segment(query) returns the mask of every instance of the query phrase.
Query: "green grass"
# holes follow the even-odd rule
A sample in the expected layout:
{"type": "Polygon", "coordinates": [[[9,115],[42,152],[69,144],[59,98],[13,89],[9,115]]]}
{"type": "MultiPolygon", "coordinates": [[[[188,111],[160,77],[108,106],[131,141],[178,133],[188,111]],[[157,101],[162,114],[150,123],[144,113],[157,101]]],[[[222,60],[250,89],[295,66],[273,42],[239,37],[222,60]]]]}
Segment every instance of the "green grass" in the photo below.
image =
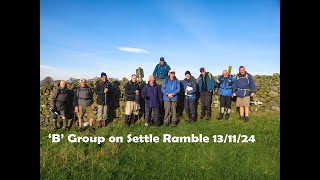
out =
{"type": "Polygon", "coordinates": [[[98,129],[92,133],[88,131],[81,133],[77,133],[77,127],[73,127],[69,133],[59,129],[56,133],[64,134],[65,138],[59,143],[52,143],[47,134],[53,133],[44,129],[39,130],[41,134],[40,145],[40,173],[41,179],[50,179],[54,180],[61,179],[169,179],[258,179],[280,179],[280,117],[279,113],[256,113],[252,112],[250,121],[248,124],[238,120],[237,114],[232,114],[228,121],[208,120],[210,121],[201,120],[191,125],[182,120],[177,128],[169,127],[144,127],[143,123],[138,123],[129,128],[124,126],[123,120],[115,121],[106,128],[98,129]],[[208,143],[165,143],[161,142],[163,133],[179,136],[185,136],[202,134],[208,136],[212,139],[212,135],[225,134],[238,134],[255,135],[255,143],[214,143],[211,141],[208,143]],[[78,136],[102,136],[107,137],[112,136],[124,136],[124,143],[110,143],[106,142],[100,145],[93,143],[69,143],[66,138],[69,134],[75,134],[78,136]],[[160,137],[160,143],[126,143],[126,136],[130,133],[134,135],[147,134],[152,134],[160,137]]]}

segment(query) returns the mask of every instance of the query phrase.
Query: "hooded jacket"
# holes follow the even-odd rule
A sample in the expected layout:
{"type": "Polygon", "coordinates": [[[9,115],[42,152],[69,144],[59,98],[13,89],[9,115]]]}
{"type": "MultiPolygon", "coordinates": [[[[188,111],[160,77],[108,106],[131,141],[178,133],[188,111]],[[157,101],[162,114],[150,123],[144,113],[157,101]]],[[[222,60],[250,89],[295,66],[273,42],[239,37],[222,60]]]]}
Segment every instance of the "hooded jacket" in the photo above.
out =
{"type": "Polygon", "coordinates": [[[72,100],[72,96],[71,91],[67,88],[67,84],[63,90],[60,86],[60,83],[58,83],[52,94],[50,102],[50,108],[53,109],[60,111],[65,109],[66,104],[68,100],[72,100]]]}
{"type": "Polygon", "coordinates": [[[125,93],[124,91],[125,96],[125,100],[128,101],[135,101],[136,99],[136,95],[135,91],[138,90],[139,92],[139,94],[141,94],[140,87],[137,81],[136,82],[132,82],[132,80],[130,80],[130,81],[126,83],[125,88],[125,93]]]}
{"type": "Polygon", "coordinates": [[[235,79],[235,81],[233,87],[233,93],[235,92],[237,97],[244,98],[242,97],[249,96],[252,92],[254,93],[256,92],[256,88],[254,80],[251,74],[250,74],[246,72],[244,73],[246,74],[242,75],[238,73],[235,79]]]}
{"type": "Polygon", "coordinates": [[[97,95],[97,104],[100,105],[110,105],[111,100],[112,86],[109,80],[108,80],[104,82],[101,80],[99,80],[96,84],[95,88],[95,92],[97,95]],[[108,92],[106,93],[104,93],[104,89],[107,88],[108,88],[108,92]]]}
{"type": "Polygon", "coordinates": [[[182,85],[185,92],[188,85],[189,86],[193,88],[193,90],[188,91],[188,93],[189,94],[185,95],[185,99],[189,99],[194,100],[196,99],[197,86],[195,78],[192,75],[188,81],[186,78],[182,81],[182,85]]]}
{"type": "Polygon", "coordinates": [[[227,78],[226,78],[222,75],[219,77],[217,82],[219,86],[214,89],[217,90],[220,88],[220,95],[225,96],[230,96],[230,97],[232,96],[232,92],[234,81],[235,81],[232,75],[229,74],[227,78]]]}
{"type": "MultiPolygon", "coordinates": [[[[210,72],[206,72],[205,78],[206,76],[207,91],[209,91],[214,90],[214,86],[215,82],[213,77],[211,73],[210,72]]],[[[197,83],[198,81],[199,92],[201,92],[203,83],[202,80],[202,74],[200,74],[197,83]]]]}
{"type": "Polygon", "coordinates": [[[166,77],[163,82],[162,86],[163,100],[166,101],[177,101],[178,97],[178,93],[180,92],[180,83],[178,79],[175,76],[173,80],[172,80],[168,77],[166,77]],[[174,96],[174,97],[170,99],[167,95],[169,94],[173,94],[174,96]]]}
{"type": "Polygon", "coordinates": [[[163,102],[162,96],[163,96],[160,86],[154,82],[154,84],[152,87],[149,82],[143,88],[142,92],[141,97],[145,99],[145,105],[148,109],[149,108],[159,107],[163,102]]]}
{"type": "Polygon", "coordinates": [[[160,63],[156,65],[156,66],[153,72],[153,76],[154,76],[159,79],[165,79],[168,75],[168,73],[171,69],[169,65],[168,66],[166,62],[164,62],[164,65],[161,65],[160,63]]]}

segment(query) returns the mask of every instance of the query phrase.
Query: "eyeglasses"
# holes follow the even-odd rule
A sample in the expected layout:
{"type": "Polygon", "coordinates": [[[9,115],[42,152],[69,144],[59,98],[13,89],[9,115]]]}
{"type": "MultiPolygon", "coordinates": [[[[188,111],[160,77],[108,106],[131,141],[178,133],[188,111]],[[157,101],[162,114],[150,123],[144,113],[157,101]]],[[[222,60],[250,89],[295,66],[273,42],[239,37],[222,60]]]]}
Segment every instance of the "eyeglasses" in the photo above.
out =
{"type": "Polygon", "coordinates": [[[170,74],[175,74],[175,72],[171,72],[170,74]]]}

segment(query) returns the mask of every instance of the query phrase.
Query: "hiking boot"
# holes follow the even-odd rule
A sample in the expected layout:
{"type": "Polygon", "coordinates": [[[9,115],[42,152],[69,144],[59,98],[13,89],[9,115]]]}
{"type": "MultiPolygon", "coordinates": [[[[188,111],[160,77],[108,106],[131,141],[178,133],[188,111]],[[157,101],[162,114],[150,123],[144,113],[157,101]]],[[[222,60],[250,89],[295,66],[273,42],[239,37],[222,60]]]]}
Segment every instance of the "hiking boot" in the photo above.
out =
{"type": "Polygon", "coordinates": [[[173,122],[172,127],[177,127],[177,125],[178,124],[174,123],[173,122]]]}
{"type": "Polygon", "coordinates": [[[247,116],[244,117],[244,122],[249,122],[249,117],[247,116]]]}
{"type": "Polygon", "coordinates": [[[79,132],[83,132],[84,130],[81,126],[79,129],[79,132]]]}
{"type": "Polygon", "coordinates": [[[204,116],[200,116],[200,119],[204,119],[204,116]]]}
{"type": "Polygon", "coordinates": [[[244,117],[243,116],[239,116],[239,120],[244,120],[244,117]]]}
{"type": "Polygon", "coordinates": [[[93,127],[89,126],[88,129],[89,127],[89,131],[94,131],[96,129],[93,127]]]}
{"type": "Polygon", "coordinates": [[[98,128],[102,128],[102,120],[99,120],[98,123],[98,128]]]}
{"type": "Polygon", "coordinates": [[[230,116],[230,113],[226,113],[225,118],[225,120],[228,120],[230,116]]]}
{"type": "Polygon", "coordinates": [[[222,113],[220,113],[217,119],[220,120],[223,118],[224,114],[222,113]]]}
{"type": "Polygon", "coordinates": [[[164,126],[167,127],[169,126],[169,123],[164,123],[164,126]]]}
{"type": "Polygon", "coordinates": [[[127,127],[129,127],[131,123],[130,122],[130,115],[125,115],[125,123],[127,127]]]}
{"type": "Polygon", "coordinates": [[[206,116],[206,120],[209,120],[211,118],[207,117],[206,116]]]}

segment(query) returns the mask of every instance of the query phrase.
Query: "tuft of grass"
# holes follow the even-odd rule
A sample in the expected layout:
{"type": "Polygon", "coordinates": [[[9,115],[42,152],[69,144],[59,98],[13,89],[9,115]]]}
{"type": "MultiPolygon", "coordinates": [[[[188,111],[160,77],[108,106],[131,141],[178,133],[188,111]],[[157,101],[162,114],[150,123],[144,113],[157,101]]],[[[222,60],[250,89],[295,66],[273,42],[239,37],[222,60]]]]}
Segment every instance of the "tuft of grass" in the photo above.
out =
{"type": "Polygon", "coordinates": [[[187,124],[183,118],[177,127],[144,127],[143,122],[139,122],[132,127],[126,127],[123,120],[117,120],[106,127],[92,132],[86,131],[82,133],[77,132],[77,127],[73,127],[69,132],[59,130],[54,133],[64,134],[64,138],[58,143],[52,143],[48,136],[52,132],[44,129],[40,129],[40,179],[157,179],[228,179],[280,179],[280,114],[273,112],[267,112],[265,113],[251,113],[250,122],[246,123],[239,121],[237,114],[232,114],[228,121],[224,120],[219,121],[214,118],[208,121],[204,120],[199,120],[193,124],[187,124]],[[170,134],[173,136],[189,136],[193,134],[197,135],[202,134],[210,137],[210,143],[162,143],[162,134],[170,134]],[[227,134],[234,135],[241,134],[250,136],[254,134],[256,142],[252,143],[216,143],[212,142],[212,135],[223,135],[227,134]],[[75,134],[78,136],[104,136],[106,140],[103,144],[87,143],[71,143],[67,141],[68,134],[75,134]],[[139,135],[152,134],[160,137],[160,143],[126,143],[126,136],[131,133],[133,135],[139,135]],[[124,143],[112,143],[106,141],[111,136],[124,136],[124,143]]]}

